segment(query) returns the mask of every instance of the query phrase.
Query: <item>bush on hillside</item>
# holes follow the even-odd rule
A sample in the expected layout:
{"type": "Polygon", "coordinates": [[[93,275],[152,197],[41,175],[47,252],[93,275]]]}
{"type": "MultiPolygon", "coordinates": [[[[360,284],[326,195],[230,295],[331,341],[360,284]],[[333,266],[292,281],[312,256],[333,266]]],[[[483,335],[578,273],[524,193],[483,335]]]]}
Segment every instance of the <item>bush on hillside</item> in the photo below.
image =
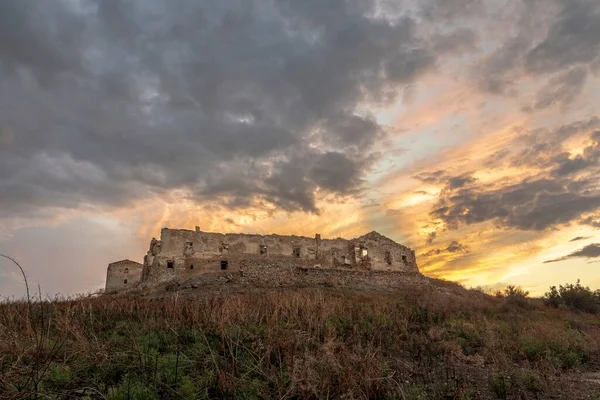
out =
{"type": "Polygon", "coordinates": [[[509,304],[514,304],[520,306],[525,306],[527,302],[527,298],[530,292],[524,290],[521,286],[508,285],[503,291],[497,291],[495,294],[496,297],[505,298],[509,304]]]}
{"type": "Polygon", "coordinates": [[[578,279],[576,284],[571,284],[559,285],[558,290],[555,286],[551,286],[549,291],[545,293],[544,298],[545,304],[556,308],[563,306],[571,309],[588,313],[600,313],[600,290],[593,291],[588,287],[581,285],[578,279]]]}

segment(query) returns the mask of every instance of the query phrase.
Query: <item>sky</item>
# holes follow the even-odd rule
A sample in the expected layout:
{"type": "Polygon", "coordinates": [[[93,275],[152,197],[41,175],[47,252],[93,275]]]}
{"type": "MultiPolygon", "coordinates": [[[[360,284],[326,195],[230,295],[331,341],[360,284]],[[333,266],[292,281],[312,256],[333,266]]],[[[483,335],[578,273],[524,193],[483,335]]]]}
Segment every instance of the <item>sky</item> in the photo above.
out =
{"type": "MultiPolygon", "coordinates": [[[[150,0],[4,0],[0,2],[0,253],[16,258],[26,270],[32,288],[46,296],[90,292],[104,286],[107,263],[127,258],[141,262],[151,238],[167,227],[224,232],[271,233],[353,238],[373,230],[415,249],[420,269],[425,275],[457,281],[468,287],[499,288],[513,283],[540,295],[552,285],[576,282],[600,289],[600,3],[596,0],[150,0]]],[[[18,269],[4,258],[0,262],[0,296],[23,296],[24,288],[18,269]]]]}

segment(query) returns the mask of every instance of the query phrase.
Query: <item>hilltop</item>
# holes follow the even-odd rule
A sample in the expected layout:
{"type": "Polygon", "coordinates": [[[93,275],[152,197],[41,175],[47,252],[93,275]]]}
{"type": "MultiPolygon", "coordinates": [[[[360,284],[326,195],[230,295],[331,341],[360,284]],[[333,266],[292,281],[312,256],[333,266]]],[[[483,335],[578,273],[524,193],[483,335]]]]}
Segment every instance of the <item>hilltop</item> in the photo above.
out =
{"type": "Polygon", "coordinates": [[[547,398],[597,399],[600,394],[600,322],[597,316],[546,307],[539,300],[496,298],[452,283],[424,278],[421,282],[408,280],[403,287],[381,289],[336,286],[328,283],[306,287],[273,288],[244,286],[221,276],[221,281],[167,283],[163,286],[112,295],[32,304],[12,303],[0,305],[0,398],[14,399],[21,398],[62,398],[115,399],[278,398],[527,399],[547,398]]]}

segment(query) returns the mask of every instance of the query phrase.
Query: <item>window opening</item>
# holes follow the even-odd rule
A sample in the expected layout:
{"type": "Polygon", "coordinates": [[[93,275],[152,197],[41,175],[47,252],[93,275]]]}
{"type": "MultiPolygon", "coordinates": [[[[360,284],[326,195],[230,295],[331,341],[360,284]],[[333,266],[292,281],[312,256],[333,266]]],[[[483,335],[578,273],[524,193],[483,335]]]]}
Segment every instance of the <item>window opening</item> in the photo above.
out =
{"type": "Polygon", "coordinates": [[[126,279],[124,279],[124,284],[127,284],[128,280],[126,279]]]}
{"type": "Polygon", "coordinates": [[[267,246],[265,245],[260,245],[260,254],[262,255],[266,255],[267,253],[267,246]]]}
{"type": "Polygon", "coordinates": [[[174,268],[174,261],[167,261],[167,268],[172,269],[174,268]]]}
{"type": "Polygon", "coordinates": [[[407,261],[407,257],[406,255],[402,255],[402,262],[406,263],[407,261]]]}
{"type": "Polygon", "coordinates": [[[191,270],[194,269],[194,265],[192,264],[191,263],[189,267],[191,270]]]}
{"type": "Polygon", "coordinates": [[[297,258],[300,258],[301,251],[300,247],[294,247],[293,250],[293,256],[297,258]]]}
{"type": "Polygon", "coordinates": [[[227,254],[229,249],[229,244],[222,244],[221,247],[221,254],[227,254]]]}
{"type": "Polygon", "coordinates": [[[129,269],[127,268],[125,268],[124,273],[128,273],[129,271],[129,269]]]}
{"type": "Polygon", "coordinates": [[[226,260],[222,260],[220,263],[221,270],[226,270],[228,267],[228,261],[226,260]]]}
{"type": "Polygon", "coordinates": [[[392,256],[390,251],[386,251],[385,254],[385,260],[388,265],[391,265],[392,263],[392,256]]]}

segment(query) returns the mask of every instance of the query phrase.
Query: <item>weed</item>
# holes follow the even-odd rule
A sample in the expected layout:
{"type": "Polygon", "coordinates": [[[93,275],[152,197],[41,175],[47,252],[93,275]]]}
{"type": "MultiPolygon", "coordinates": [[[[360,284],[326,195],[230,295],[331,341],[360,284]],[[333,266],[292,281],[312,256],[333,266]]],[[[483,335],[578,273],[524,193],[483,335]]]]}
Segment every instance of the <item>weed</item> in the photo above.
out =
{"type": "Polygon", "coordinates": [[[69,366],[52,363],[49,367],[48,372],[48,376],[45,382],[45,386],[49,389],[56,390],[62,390],[67,388],[71,382],[71,375],[69,366]]]}
{"type": "Polygon", "coordinates": [[[158,394],[151,388],[146,386],[140,382],[136,381],[131,382],[127,377],[118,387],[109,391],[107,396],[109,400],[159,400],[160,398],[158,394]]]}
{"type": "Polygon", "coordinates": [[[511,377],[503,372],[495,372],[490,375],[490,386],[492,391],[498,398],[503,399],[507,399],[509,395],[512,386],[511,381],[511,377]]]}
{"type": "Polygon", "coordinates": [[[518,376],[518,384],[523,387],[527,390],[531,392],[537,394],[542,394],[545,390],[545,384],[543,380],[540,376],[538,372],[530,369],[524,369],[518,376]]]}

